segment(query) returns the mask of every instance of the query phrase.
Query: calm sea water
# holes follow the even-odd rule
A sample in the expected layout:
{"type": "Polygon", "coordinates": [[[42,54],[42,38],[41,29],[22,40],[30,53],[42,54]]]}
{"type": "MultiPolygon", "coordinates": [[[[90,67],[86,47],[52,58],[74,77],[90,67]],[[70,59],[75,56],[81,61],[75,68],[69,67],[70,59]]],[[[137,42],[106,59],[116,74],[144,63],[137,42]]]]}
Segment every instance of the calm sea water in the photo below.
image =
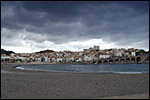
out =
{"type": "Polygon", "coordinates": [[[37,65],[25,66],[21,66],[17,67],[17,69],[28,70],[34,70],[43,71],[60,72],[74,72],[91,73],[118,73],[131,74],[129,73],[136,74],[149,73],[149,64],[90,64],[80,65],[64,64],[50,64],[48,65],[37,65]]]}

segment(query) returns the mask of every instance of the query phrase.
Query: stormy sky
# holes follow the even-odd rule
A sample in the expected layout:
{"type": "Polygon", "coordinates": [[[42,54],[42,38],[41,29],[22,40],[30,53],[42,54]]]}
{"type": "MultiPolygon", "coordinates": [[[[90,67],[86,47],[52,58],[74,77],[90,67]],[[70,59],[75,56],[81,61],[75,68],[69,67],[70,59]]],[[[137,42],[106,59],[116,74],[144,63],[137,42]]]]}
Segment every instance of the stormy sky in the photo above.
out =
{"type": "Polygon", "coordinates": [[[29,53],[47,49],[58,51],[68,50],[75,51],[81,51],[85,48],[88,48],[94,45],[99,45],[100,49],[113,48],[136,48],[140,49],[149,50],[149,2],[147,1],[103,1],[2,1],[1,4],[1,48],[7,50],[11,50],[18,53],[29,53]]]}

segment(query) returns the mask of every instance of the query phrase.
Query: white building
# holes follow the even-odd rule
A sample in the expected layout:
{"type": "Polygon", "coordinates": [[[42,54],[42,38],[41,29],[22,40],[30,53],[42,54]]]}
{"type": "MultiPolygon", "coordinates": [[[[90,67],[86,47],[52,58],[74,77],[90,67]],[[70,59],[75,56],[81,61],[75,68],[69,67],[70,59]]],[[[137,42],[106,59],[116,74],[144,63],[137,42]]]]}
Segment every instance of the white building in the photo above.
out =
{"type": "Polygon", "coordinates": [[[10,56],[14,56],[16,54],[12,53],[11,52],[10,56]]]}
{"type": "Polygon", "coordinates": [[[126,53],[122,50],[118,50],[113,54],[118,57],[119,56],[123,56],[124,53],[126,53]]]}
{"type": "Polygon", "coordinates": [[[131,52],[131,56],[136,56],[136,52],[131,52]]]}
{"type": "Polygon", "coordinates": [[[105,53],[101,53],[99,56],[100,59],[105,59],[110,57],[110,55],[105,53]]]}
{"type": "Polygon", "coordinates": [[[91,56],[84,56],[84,60],[87,61],[91,61],[92,60],[91,56]]]}
{"type": "Polygon", "coordinates": [[[25,58],[23,57],[18,57],[16,58],[22,60],[20,61],[25,61],[25,58]]]}
{"type": "Polygon", "coordinates": [[[129,52],[125,52],[125,56],[129,56],[129,52]]]}
{"type": "Polygon", "coordinates": [[[62,62],[64,60],[61,58],[57,58],[56,61],[58,62],[62,62]]]}
{"type": "Polygon", "coordinates": [[[3,60],[10,59],[10,56],[1,56],[1,62],[3,60]]]}
{"type": "Polygon", "coordinates": [[[44,57],[45,62],[50,62],[50,58],[46,57],[44,57]]]}
{"type": "Polygon", "coordinates": [[[82,58],[80,57],[75,61],[80,62],[82,62],[82,58]]]}
{"type": "Polygon", "coordinates": [[[74,57],[66,57],[65,60],[66,62],[73,61],[74,61],[74,57]]]}
{"type": "Polygon", "coordinates": [[[38,58],[38,62],[41,62],[42,61],[41,58],[38,58]]]}
{"type": "Polygon", "coordinates": [[[69,58],[73,61],[74,61],[74,57],[69,58]]]}
{"type": "Polygon", "coordinates": [[[56,63],[56,58],[52,57],[51,60],[53,63],[56,63]]]}

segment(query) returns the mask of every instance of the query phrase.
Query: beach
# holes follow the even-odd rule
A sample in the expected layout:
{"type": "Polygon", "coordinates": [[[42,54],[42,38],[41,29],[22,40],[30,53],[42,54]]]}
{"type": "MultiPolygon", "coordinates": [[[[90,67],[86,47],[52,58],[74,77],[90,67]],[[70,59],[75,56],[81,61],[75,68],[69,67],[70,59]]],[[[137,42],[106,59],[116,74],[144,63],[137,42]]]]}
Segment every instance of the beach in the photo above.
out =
{"type": "Polygon", "coordinates": [[[84,73],[58,72],[30,71],[15,69],[15,67],[23,64],[1,64],[1,99],[89,99],[108,98],[109,99],[114,98],[112,99],[119,98],[125,98],[148,99],[149,97],[149,74],[104,74],[84,73]]]}

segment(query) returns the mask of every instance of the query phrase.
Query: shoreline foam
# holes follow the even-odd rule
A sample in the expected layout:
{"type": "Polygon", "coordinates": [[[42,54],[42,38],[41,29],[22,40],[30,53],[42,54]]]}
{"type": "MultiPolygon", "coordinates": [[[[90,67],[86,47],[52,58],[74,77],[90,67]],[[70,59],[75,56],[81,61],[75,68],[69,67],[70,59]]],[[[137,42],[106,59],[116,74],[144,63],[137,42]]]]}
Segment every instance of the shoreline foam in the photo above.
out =
{"type": "Polygon", "coordinates": [[[110,97],[98,98],[99,99],[149,99],[149,93],[142,93],[138,94],[126,95],[116,96],[110,97]]]}

